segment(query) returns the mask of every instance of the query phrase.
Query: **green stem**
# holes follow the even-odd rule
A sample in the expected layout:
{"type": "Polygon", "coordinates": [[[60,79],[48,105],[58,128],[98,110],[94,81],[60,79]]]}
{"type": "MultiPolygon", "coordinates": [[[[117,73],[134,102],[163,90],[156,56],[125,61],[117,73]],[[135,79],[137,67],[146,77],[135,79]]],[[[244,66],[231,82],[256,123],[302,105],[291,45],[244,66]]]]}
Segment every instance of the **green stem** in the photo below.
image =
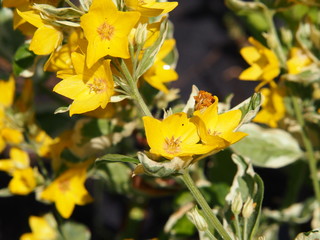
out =
{"type": "Polygon", "coordinates": [[[237,236],[239,240],[242,240],[240,228],[239,219],[239,215],[237,214],[233,215],[235,216],[235,227],[237,236]]]}
{"type": "Polygon", "coordinates": [[[203,211],[205,216],[207,220],[208,225],[213,225],[213,226],[224,240],[231,240],[231,238],[222,225],[208,204],[199,190],[195,185],[188,171],[188,169],[185,169],[182,175],[182,179],[185,184],[203,211]]]}
{"type": "Polygon", "coordinates": [[[130,87],[130,94],[132,98],[140,109],[144,117],[145,116],[152,116],[151,112],[150,111],[142,97],[138,89],[137,85],[137,81],[134,80],[125,62],[121,59],[120,61],[121,63],[120,64],[122,72],[127,81],[127,82],[130,87]]]}
{"type": "Polygon", "coordinates": [[[244,218],[243,234],[243,240],[247,240],[247,232],[248,222],[248,218],[244,218]]]}
{"type": "Polygon", "coordinates": [[[317,201],[320,203],[320,188],[318,179],[317,174],[317,161],[314,153],[312,144],[305,128],[305,123],[299,103],[297,97],[296,97],[292,94],[291,93],[291,97],[295,114],[298,122],[301,128],[301,134],[303,143],[306,150],[307,157],[309,161],[309,167],[314,190],[317,201]]]}
{"type": "Polygon", "coordinates": [[[271,37],[273,37],[274,44],[271,44],[275,46],[274,47],[272,46],[269,47],[273,48],[280,62],[282,68],[286,68],[286,57],[281,46],[281,42],[280,42],[278,34],[276,28],[274,24],[273,17],[275,13],[275,11],[271,10],[264,5],[263,5],[262,9],[265,17],[269,26],[269,32],[271,37]]]}
{"type": "Polygon", "coordinates": [[[209,239],[216,240],[218,239],[208,230],[205,231],[205,232],[209,239]]]}

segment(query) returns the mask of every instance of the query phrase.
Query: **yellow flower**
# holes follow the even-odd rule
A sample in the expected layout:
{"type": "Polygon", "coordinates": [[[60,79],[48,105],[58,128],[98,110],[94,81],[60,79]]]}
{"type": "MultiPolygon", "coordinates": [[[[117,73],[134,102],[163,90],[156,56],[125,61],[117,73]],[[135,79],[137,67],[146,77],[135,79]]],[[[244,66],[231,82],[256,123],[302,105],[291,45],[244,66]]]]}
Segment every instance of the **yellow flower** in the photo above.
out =
{"type": "Polygon", "coordinates": [[[0,89],[2,90],[0,96],[0,107],[9,107],[13,104],[15,89],[15,81],[13,76],[11,74],[8,81],[0,80],[0,89]]]}
{"type": "Polygon", "coordinates": [[[274,128],[278,127],[278,121],[282,119],[285,115],[285,107],[283,98],[284,96],[284,90],[275,84],[275,83],[271,83],[273,84],[270,84],[270,88],[265,88],[261,89],[261,93],[263,96],[262,108],[253,120],[255,122],[262,123],[274,128]]]}
{"type": "Polygon", "coordinates": [[[78,31],[73,31],[68,38],[68,39],[67,43],[63,45],[51,54],[50,57],[46,63],[44,67],[45,72],[46,71],[57,72],[63,70],[69,70],[73,69],[72,61],[71,58],[71,54],[76,51],[79,47],[79,43],[80,39],[82,39],[83,35],[82,32],[78,31]]]}
{"type": "Polygon", "coordinates": [[[169,92],[167,88],[164,83],[174,81],[178,79],[178,75],[174,69],[172,69],[170,65],[166,64],[163,60],[172,50],[175,44],[175,40],[174,39],[170,39],[165,41],[162,46],[158,53],[153,66],[149,69],[146,72],[143,76],[143,77],[150,85],[159,90],[165,92],[163,93],[167,93],[169,92]]]}
{"type": "Polygon", "coordinates": [[[100,60],[96,63],[90,68],[87,68],[85,64],[85,57],[78,53],[74,52],[72,55],[72,59],[73,65],[75,69],[76,75],[71,75],[60,82],[54,87],[53,91],[74,100],[70,107],[70,117],[74,114],[78,114],[86,112],[91,111],[100,107],[104,109],[107,105],[109,103],[110,99],[114,92],[114,84],[110,67],[110,60],[100,60]]]}
{"type": "Polygon", "coordinates": [[[30,161],[28,153],[18,148],[13,147],[13,148],[10,149],[10,154],[9,152],[10,158],[8,159],[1,159],[0,162],[0,169],[1,171],[5,171],[9,173],[13,173],[15,171],[19,169],[25,169],[29,167],[30,161]]]}
{"type": "Polygon", "coordinates": [[[0,106],[0,152],[4,149],[7,144],[7,143],[12,144],[18,144],[22,142],[23,140],[23,136],[22,132],[18,129],[15,129],[11,127],[7,126],[10,121],[11,120],[6,117],[4,110],[0,106]]]}
{"type": "Polygon", "coordinates": [[[90,7],[89,12],[81,17],[81,22],[80,24],[88,41],[87,58],[86,63],[89,68],[101,58],[107,55],[115,57],[126,58],[130,57],[128,46],[128,35],[139,19],[141,13],[135,12],[124,12],[118,11],[112,0],[94,0],[90,7]]]}
{"type": "Polygon", "coordinates": [[[202,142],[207,145],[211,146],[211,151],[218,151],[225,148],[234,143],[240,140],[248,134],[241,132],[235,132],[235,130],[238,126],[240,122],[242,114],[240,110],[235,110],[229,111],[218,115],[218,98],[215,96],[212,97],[216,100],[209,107],[198,110],[194,112],[194,116],[191,120],[197,125],[199,134],[202,142]]]}
{"type": "Polygon", "coordinates": [[[32,232],[23,234],[20,238],[20,240],[53,240],[57,239],[56,225],[55,221],[51,215],[46,215],[42,217],[32,216],[29,217],[29,224],[32,232]]]}
{"type": "Polygon", "coordinates": [[[45,55],[49,54],[57,48],[61,43],[63,39],[63,33],[56,27],[50,24],[50,22],[43,20],[40,16],[38,12],[34,10],[28,11],[20,11],[18,8],[18,14],[25,20],[37,28],[35,32],[31,41],[29,49],[38,55],[45,55]]]}
{"type": "Polygon", "coordinates": [[[50,150],[49,148],[50,146],[53,142],[53,140],[45,131],[41,130],[34,136],[34,141],[37,153],[40,157],[46,157],[48,154],[50,150]]]}
{"type": "Polygon", "coordinates": [[[290,74],[298,74],[302,72],[304,68],[312,63],[311,59],[305,54],[301,48],[293,47],[290,51],[290,60],[289,58],[287,62],[288,72],[290,74]]]}
{"type": "Polygon", "coordinates": [[[155,0],[125,0],[125,3],[128,8],[132,10],[139,11],[143,17],[155,17],[169,12],[173,10],[178,4],[178,2],[158,2],[155,0]]]}
{"type": "Polygon", "coordinates": [[[30,161],[28,153],[20,149],[16,148],[10,148],[10,159],[0,159],[0,170],[5,171],[13,176],[9,183],[9,189],[11,193],[19,195],[26,195],[33,191],[36,186],[36,173],[30,166],[30,161]]]}
{"type": "Polygon", "coordinates": [[[249,41],[253,46],[244,47],[240,51],[241,55],[250,66],[250,67],[245,70],[240,74],[239,78],[240,80],[259,81],[263,81],[255,88],[257,92],[262,86],[271,82],[274,78],[278,76],[280,72],[280,65],[278,60],[275,54],[269,49],[264,46],[256,40],[250,36],[249,41]]]}
{"type": "Polygon", "coordinates": [[[84,186],[86,178],[86,167],[82,166],[83,167],[74,167],[66,171],[53,181],[41,194],[40,198],[44,200],[55,202],[55,206],[62,217],[66,218],[70,217],[74,209],[75,205],[84,205],[92,201],[92,198],[87,191],[84,186]]]}
{"type": "Polygon", "coordinates": [[[197,154],[204,154],[210,151],[209,147],[199,143],[200,139],[198,135],[196,125],[190,121],[186,113],[183,112],[179,113],[173,114],[166,118],[161,121],[152,117],[147,116],[143,118],[147,141],[150,147],[150,152],[164,157],[168,159],[171,159],[175,157],[182,157],[191,156],[197,154]]]}
{"type": "Polygon", "coordinates": [[[5,90],[1,92],[0,97],[0,152],[4,149],[7,143],[14,144],[19,144],[23,139],[23,135],[20,130],[20,129],[12,127],[16,124],[12,123],[12,119],[7,117],[6,113],[6,109],[10,108],[12,105],[14,100],[15,88],[15,81],[13,76],[11,75],[8,81],[2,80],[0,80],[0,89],[4,89],[5,90]]]}
{"type": "Polygon", "coordinates": [[[28,168],[16,170],[13,173],[13,177],[10,181],[8,186],[11,193],[19,195],[26,195],[32,192],[35,188],[37,183],[36,182],[36,174],[32,168],[28,166],[28,168]]]}

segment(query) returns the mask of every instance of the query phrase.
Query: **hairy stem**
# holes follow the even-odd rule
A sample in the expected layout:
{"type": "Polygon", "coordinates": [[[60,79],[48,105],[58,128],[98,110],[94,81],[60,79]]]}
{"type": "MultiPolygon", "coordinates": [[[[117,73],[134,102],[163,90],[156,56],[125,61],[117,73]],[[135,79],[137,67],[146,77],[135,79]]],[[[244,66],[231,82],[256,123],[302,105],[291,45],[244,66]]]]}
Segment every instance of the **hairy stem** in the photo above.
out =
{"type": "Polygon", "coordinates": [[[302,114],[302,110],[299,104],[297,97],[292,94],[291,93],[291,98],[296,118],[301,128],[301,134],[304,146],[306,150],[307,157],[309,162],[309,167],[314,190],[317,201],[320,203],[320,187],[317,175],[317,160],[314,153],[312,143],[309,138],[305,127],[305,122],[302,114]]]}
{"type": "Polygon", "coordinates": [[[188,169],[185,169],[182,176],[182,179],[185,184],[203,211],[207,221],[208,225],[212,225],[217,231],[224,240],[231,240],[231,238],[224,228],[223,226],[214,213],[208,204],[199,190],[195,185],[188,171],[188,169]]]}

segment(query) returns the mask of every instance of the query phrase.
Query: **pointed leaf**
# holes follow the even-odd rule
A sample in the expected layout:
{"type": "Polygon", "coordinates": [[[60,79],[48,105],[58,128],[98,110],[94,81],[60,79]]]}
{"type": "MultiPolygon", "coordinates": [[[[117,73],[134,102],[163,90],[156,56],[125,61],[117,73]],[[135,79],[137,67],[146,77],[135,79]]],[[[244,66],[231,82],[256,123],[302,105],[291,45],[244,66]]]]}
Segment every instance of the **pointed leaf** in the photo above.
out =
{"type": "Polygon", "coordinates": [[[137,164],[139,163],[139,160],[137,158],[131,157],[125,155],[117,154],[107,154],[101,157],[96,159],[95,163],[98,164],[104,163],[119,162],[123,162],[137,164]]]}

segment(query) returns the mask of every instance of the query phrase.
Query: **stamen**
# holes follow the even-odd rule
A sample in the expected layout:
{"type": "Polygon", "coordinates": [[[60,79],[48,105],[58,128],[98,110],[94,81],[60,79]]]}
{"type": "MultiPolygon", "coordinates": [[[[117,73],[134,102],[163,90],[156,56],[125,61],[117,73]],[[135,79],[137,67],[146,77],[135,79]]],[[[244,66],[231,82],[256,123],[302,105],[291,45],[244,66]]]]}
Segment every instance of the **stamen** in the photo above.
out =
{"type": "Polygon", "coordinates": [[[180,142],[181,144],[180,138],[179,136],[176,140],[173,136],[169,139],[170,138],[165,138],[165,141],[163,147],[166,152],[170,154],[176,154],[180,152],[181,151],[180,142]]]}
{"type": "Polygon", "coordinates": [[[97,29],[97,31],[99,35],[102,40],[106,40],[110,41],[112,37],[114,34],[114,27],[105,22],[103,22],[97,29]]]}
{"type": "Polygon", "coordinates": [[[200,90],[197,96],[194,97],[195,101],[196,101],[195,106],[195,110],[198,110],[209,107],[211,105],[215,102],[215,98],[213,97],[211,93],[201,90],[200,90]]]}

